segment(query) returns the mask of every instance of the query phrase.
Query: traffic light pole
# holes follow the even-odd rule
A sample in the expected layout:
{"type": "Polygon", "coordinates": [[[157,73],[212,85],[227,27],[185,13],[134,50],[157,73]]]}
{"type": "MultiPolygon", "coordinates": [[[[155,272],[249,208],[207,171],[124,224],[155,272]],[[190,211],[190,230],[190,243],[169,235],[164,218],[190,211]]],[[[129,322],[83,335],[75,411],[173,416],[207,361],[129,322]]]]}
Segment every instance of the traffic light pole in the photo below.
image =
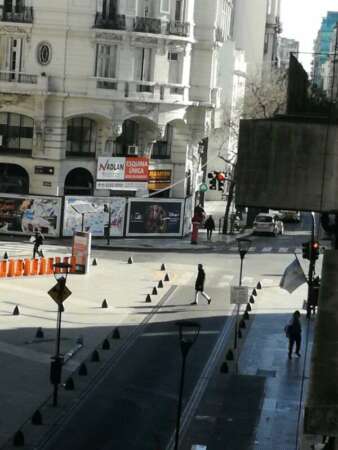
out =
{"type": "Polygon", "coordinates": [[[311,221],[312,219],[311,228],[311,234],[310,255],[308,277],[308,282],[307,305],[307,313],[306,315],[307,319],[310,319],[311,313],[311,306],[312,296],[313,282],[315,267],[315,261],[316,261],[314,252],[315,234],[315,219],[313,211],[311,214],[311,221]]]}

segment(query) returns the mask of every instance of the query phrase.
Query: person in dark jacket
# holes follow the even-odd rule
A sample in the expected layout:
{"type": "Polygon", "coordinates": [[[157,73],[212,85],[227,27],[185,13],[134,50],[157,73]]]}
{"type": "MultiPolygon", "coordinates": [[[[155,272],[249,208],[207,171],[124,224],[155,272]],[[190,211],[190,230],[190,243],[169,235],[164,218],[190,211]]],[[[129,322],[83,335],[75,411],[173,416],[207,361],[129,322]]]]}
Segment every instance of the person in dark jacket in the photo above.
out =
{"type": "Polygon", "coordinates": [[[212,234],[212,233],[215,229],[215,223],[212,216],[213,215],[209,215],[205,222],[205,227],[207,231],[207,240],[211,240],[212,234]]]}
{"type": "Polygon", "coordinates": [[[286,333],[289,340],[289,345],[288,356],[291,360],[294,344],[296,344],[295,354],[299,357],[301,356],[300,352],[301,340],[301,328],[300,317],[300,313],[297,309],[293,314],[292,318],[286,328],[286,333]]]}
{"type": "Polygon", "coordinates": [[[204,291],[204,287],[205,279],[206,278],[204,269],[202,264],[198,264],[198,273],[195,284],[195,301],[191,303],[197,305],[198,303],[198,297],[199,291],[203,297],[207,300],[208,304],[212,303],[211,302],[211,299],[209,295],[204,291]]]}
{"type": "Polygon", "coordinates": [[[40,247],[43,243],[43,237],[40,231],[36,231],[35,233],[35,237],[33,243],[34,244],[33,249],[33,259],[35,258],[36,254],[37,254],[42,257],[43,255],[43,253],[41,249],[40,251],[40,247]]]}

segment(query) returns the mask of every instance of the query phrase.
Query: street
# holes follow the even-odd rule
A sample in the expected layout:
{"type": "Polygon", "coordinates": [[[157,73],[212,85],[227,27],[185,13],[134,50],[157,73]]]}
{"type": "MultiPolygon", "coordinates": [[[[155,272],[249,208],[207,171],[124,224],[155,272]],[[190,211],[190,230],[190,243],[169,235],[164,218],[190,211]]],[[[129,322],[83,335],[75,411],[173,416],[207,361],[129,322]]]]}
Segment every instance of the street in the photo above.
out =
{"type": "MultiPolygon", "coordinates": [[[[36,448],[53,449],[59,448],[70,449],[94,448],[99,449],[165,449],[175,429],[181,359],[176,322],[183,319],[193,319],[201,324],[201,333],[189,354],[183,400],[185,406],[207,367],[214,369],[210,356],[217,345],[232,313],[229,295],[230,286],[238,283],[239,257],[236,245],[230,244],[224,248],[224,253],[207,253],[201,254],[134,252],[132,266],[125,265],[127,256],[125,252],[95,251],[100,265],[91,271],[107,271],[110,265],[118,276],[112,284],[102,282],[86,280],[80,303],[77,290],[81,289],[77,279],[71,277],[69,284],[74,295],[67,300],[64,316],[64,351],[67,347],[69,338],[79,332],[72,327],[78,327],[80,316],[87,317],[81,326],[81,334],[86,345],[76,356],[64,373],[71,373],[85,356],[107,335],[107,319],[100,323],[103,312],[90,308],[89,303],[99,288],[103,296],[107,296],[109,289],[109,304],[114,308],[110,315],[111,325],[118,323],[121,334],[129,344],[120,353],[118,359],[113,359],[99,375],[87,386],[83,384],[83,394],[77,396],[71,408],[45,436],[43,442],[36,448]],[[161,302],[147,305],[140,299],[150,287],[148,274],[152,273],[151,277],[164,276],[158,270],[161,264],[165,262],[171,281],[161,302]],[[207,275],[205,289],[212,299],[210,307],[201,298],[198,306],[189,304],[194,300],[194,282],[198,263],[203,263],[207,275]],[[134,273],[132,284],[128,273],[134,273]]],[[[288,305],[294,299],[297,309],[301,298],[299,292],[291,296],[278,288],[280,278],[285,268],[293,259],[293,252],[300,253],[301,243],[308,239],[309,220],[305,217],[301,225],[286,224],[286,234],[280,237],[252,236],[252,246],[244,261],[243,284],[253,288],[260,280],[273,300],[273,311],[288,313],[282,303],[284,298],[288,305]]],[[[52,351],[53,342],[29,346],[41,355],[52,351]]],[[[43,393],[50,389],[47,376],[48,366],[44,365],[44,376],[38,381],[44,385],[43,393]]],[[[29,323],[32,328],[41,324],[41,320],[30,318],[29,323]]],[[[22,354],[13,351],[11,355],[19,365],[22,354]]],[[[39,281],[44,285],[51,284],[51,280],[46,278],[39,281]]],[[[15,339],[15,347],[23,346],[20,339],[15,339]]],[[[13,298],[16,286],[11,285],[10,291],[13,298]]],[[[23,251],[22,244],[17,243],[17,251],[23,251]]],[[[304,285],[300,290],[303,297],[306,291],[304,285]]],[[[252,429],[249,434],[249,441],[254,438],[252,429]]],[[[260,411],[252,409],[258,417],[260,411]]],[[[55,334],[52,328],[47,334],[55,334]]],[[[2,322],[2,330],[7,326],[2,322]]]]}

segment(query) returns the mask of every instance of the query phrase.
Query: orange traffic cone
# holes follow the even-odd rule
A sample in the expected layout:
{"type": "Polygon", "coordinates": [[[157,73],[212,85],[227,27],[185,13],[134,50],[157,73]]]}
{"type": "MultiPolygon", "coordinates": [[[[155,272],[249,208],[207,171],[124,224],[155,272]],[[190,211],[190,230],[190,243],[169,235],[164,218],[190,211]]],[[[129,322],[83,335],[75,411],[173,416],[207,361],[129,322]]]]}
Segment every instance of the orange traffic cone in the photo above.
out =
{"type": "Polygon", "coordinates": [[[9,262],[8,270],[7,275],[7,277],[11,277],[15,276],[15,261],[14,259],[10,259],[9,262]]]}
{"type": "Polygon", "coordinates": [[[29,276],[31,272],[31,262],[29,258],[25,258],[24,263],[24,270],[23,275],[25,276],[29,276]]]}
{"type": "Polygon", "coordinates": [[[6,277],[7,275],[7,262],[6,260],[2,260],[0,263],[0,277],[6,277]]]}
{"type": "Polygon", "coordinates": [[[36,258],[32,260],[31,273],[31,275],[37,275],[38,273],[38,264],[39,262],[37,258],[36,258]]]}
{"type": "Polygon", "coordinates": [[[72,273],[76,273],[76,256],[72,256],[71,259],[71,263],[70,261],[71,267],[71,268],[70,272],[72,273]]]}
{"type": "Polygon", "coordinates": [[[15,276],[22,276],[23,272],[23,260],[21,259],[19,259],[16,261],[15,276]]]}
{"type": "Polygon", "coordinates": [[[45,275],[46,273],[46,260],[43,256],[42,258],[41,256],[40,261],[39,275],[45,275]]]}
{"type": "Polygon", "coordinates": [[[50,275],[54,273],[54,269],[53,267],[54,261],[54,257],[50,257],[49,259],[48,257],[47,265],[46,274],[50,275]]]}

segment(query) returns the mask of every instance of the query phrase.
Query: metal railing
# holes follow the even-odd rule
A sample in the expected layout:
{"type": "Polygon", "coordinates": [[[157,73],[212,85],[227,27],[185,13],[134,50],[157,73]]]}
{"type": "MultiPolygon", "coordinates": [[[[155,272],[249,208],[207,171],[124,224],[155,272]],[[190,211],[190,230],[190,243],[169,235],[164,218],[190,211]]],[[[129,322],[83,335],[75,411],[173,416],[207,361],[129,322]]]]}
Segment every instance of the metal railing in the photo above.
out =
{"type": "Polygon", "coordinates": [[[176,21],[172,22],[169,22],[167,28],[168,35],[169,34],[171,34],[180,36],[184,37],[188,37],[190,33],[190,24],[186,22],[176,21]]]}
{"type": "Polygon", "coordinates": [[[145,17],[140,17],[138,16],[134,18],[133,31],[138,32],[150,33],[155,34],[161,34],[161,21],[162,20],[153,18],[145,17]]]}
{"type": "Polygon", "coordinates": [[[38,82],[38,76],[36,75],[23,73],[15,72],[9,72],[1,71],[0,74],[0,81],[9,82],[23,83],[30,84],[37,84],[38,82]]]}
{"type": "Polygon", "coordinates": [[[0,20],[6,22],[27,23],[33,23],[33,7],[23,7],[18,10],[19,11],[7,11],[2,7],[0,7],[0,20]]]}
{"type": "Polygon", "coordinates": [[[126,16],[124,15],[116,15],[113,17],[103,17],[103,15],[99,13],[97,13],[95,19],[95,27],[98,28],[104,29],[121,30],[126,30],[126,16]]]}

